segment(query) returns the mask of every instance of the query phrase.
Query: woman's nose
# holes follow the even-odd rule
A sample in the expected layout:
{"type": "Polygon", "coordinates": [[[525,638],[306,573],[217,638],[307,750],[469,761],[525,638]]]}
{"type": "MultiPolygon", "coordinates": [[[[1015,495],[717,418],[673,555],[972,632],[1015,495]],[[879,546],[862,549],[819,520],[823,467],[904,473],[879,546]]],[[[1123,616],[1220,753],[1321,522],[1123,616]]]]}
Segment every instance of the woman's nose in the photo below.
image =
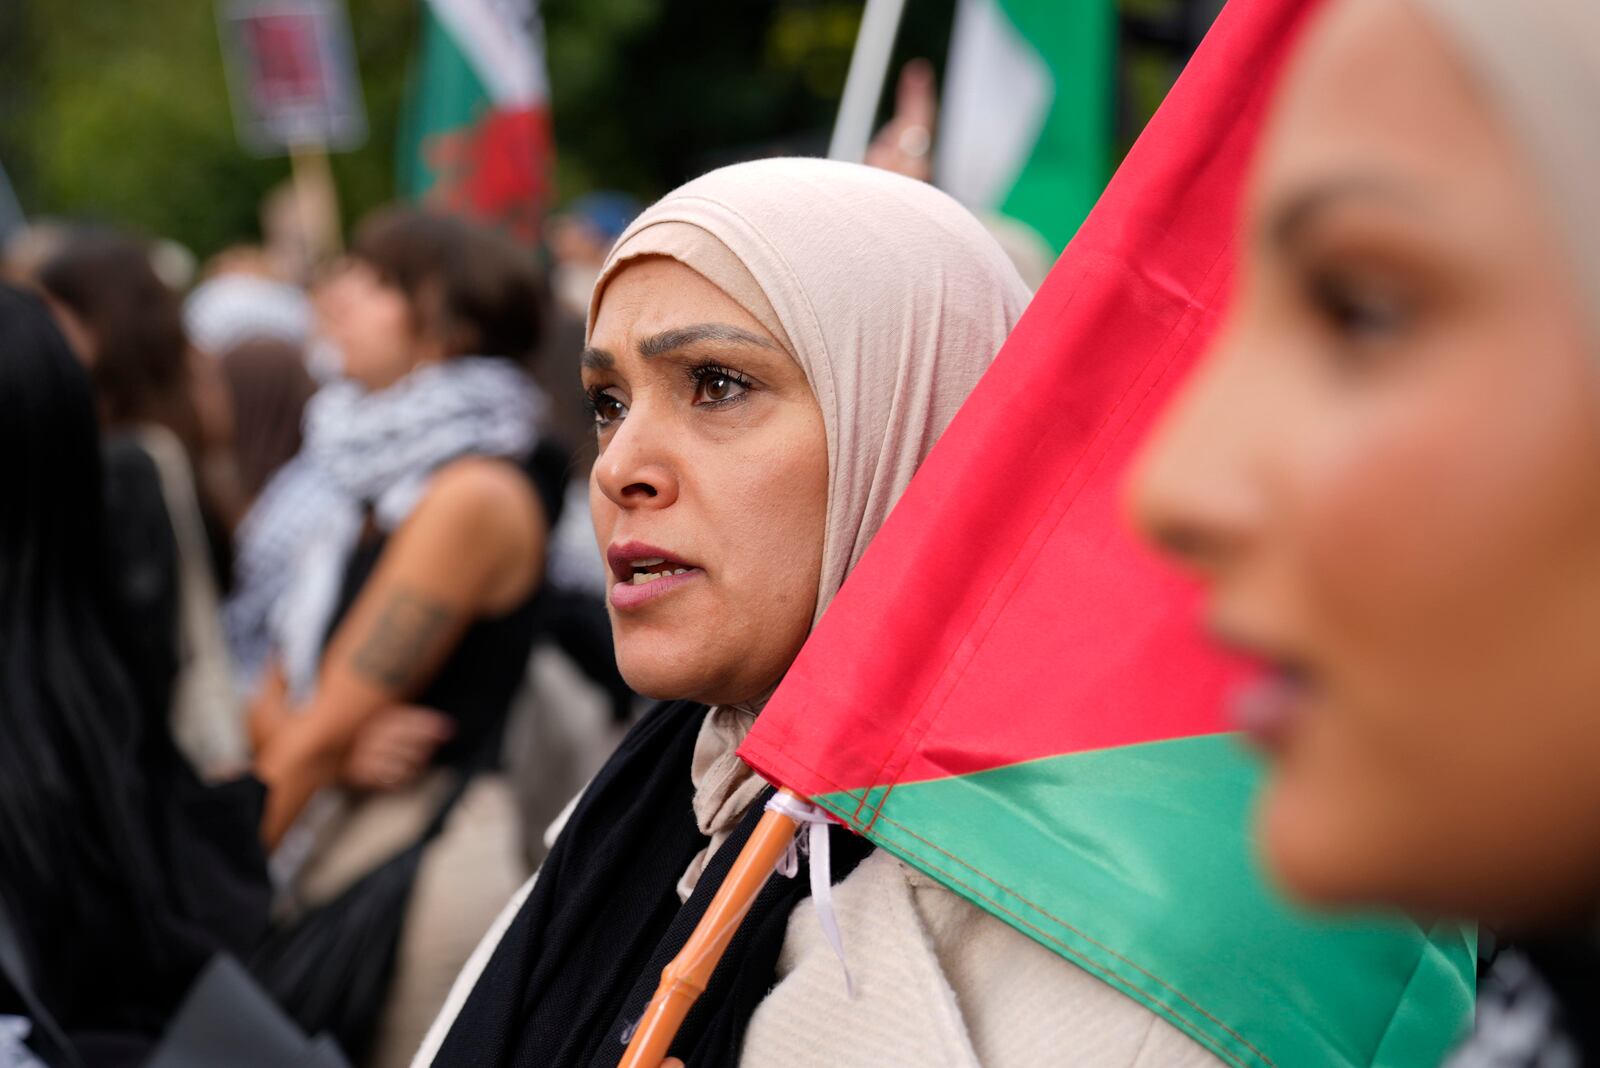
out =
{"type": "Polygon", "coordinates": [[[679,484],[670,441],[670,428],[654,426],[648,412],[635,410],[622,420],[600,452],[595,462],[596,483],[608,499],[620,509],[666,508],[676,500],[679,484]]]}
{"type": "Polygon", "coordinates": [[[1134,523],[1158,550],[1180,565],[1205,577],[1216,578],[1248,553],[1261,519],[1261,488],[1255,476],[1260,469],[1253,451],[1258,442],[1248,405],[1250,391],[1241,396],[1236,390],[1237,378],[1221,366],[1207,369],[1223,373],[1203,374],[1163,419],[1138,460],[1128,493],[1134,523]]]}

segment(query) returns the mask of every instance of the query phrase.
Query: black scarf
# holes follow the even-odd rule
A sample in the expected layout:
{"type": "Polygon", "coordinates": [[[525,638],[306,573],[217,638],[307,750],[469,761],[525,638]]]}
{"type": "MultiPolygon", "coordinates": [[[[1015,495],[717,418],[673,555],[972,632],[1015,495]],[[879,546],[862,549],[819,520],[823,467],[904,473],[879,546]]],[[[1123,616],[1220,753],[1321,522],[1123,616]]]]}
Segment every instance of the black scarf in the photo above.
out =
{"type": "MultiPolygon", "coordinates": [[[[444,1068],[614,1068],[625,1049],[623,1037],[641,1016],[665,966],[683,945],[760,818],[765,796],[748,811],[735,832],[710,860],[689,901],[680,905],[675,886],[691,860],[708,842],[694,823],[689,767],[706,706],[678,701],[657,706],[633,729],[587,790],[540,871],[537,882],[465,1003],[433,1063],[444,1068]]],[[[810,892],[804,871],[794,878],[774,877],[762,891],[670,1050],[690,1068],[736,1066],[750,1016],[772,987],[790,913],[810,892]]],[[[869,842],[831,827],[834,881],[848,874],[872,850],[869,842]]]]}

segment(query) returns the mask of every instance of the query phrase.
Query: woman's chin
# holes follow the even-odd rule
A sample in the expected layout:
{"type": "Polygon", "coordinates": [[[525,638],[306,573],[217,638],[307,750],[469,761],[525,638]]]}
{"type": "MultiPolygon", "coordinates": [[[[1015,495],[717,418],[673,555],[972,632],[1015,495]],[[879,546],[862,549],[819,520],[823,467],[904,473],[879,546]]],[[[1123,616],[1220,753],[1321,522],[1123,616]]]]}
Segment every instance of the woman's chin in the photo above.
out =
{"type": "Polygon", "coordinates": [[[690,699],[693,693],[687,681],[676,677],[676,673],[648,669],[630,668],[619,663],[620,673],[630,689],[640,696],[653,701],[669,701],[690,699]]]}
{"type": "Polygon", "coordinates": [[[1350,828],[1341,828],[1337,817],[1330,821],[1319,816],[1320,801],[1299,786],[1274,775],[1262,791],[1255,818],[1255,828],[1262,861],[1272,882],[1289,898],[1310,908],[1336,910],[1358,907],[1383,898],[1384,890],[1372,869],[1373,860],[1368,849],[1358,847],[1350,828]]]}
{"type": "Polygon", "coordinates": [[[634,692],[648,699],[658,701],[692,700],[708,704],[718,703],[707,696],[709,691],[719,690],[715,680],[718,674],[714,665],[701,664],[690,654],[676,656],[658,646],[640,655],[629,655],[625,645],[618,645],[618,666],[623,679],[634,692]]]}
{"type": "Polygon", "coordinates": [[[1397,812],[1405,805],[1377,803],[1370,785],[1360,797],[1353,786],[1308,773],[1305,767],[1290,769],[1273,769],[1260,795],[1254,817],[1254,830],[1260,861],[1270,882],[1288,899],[1311,910],[1334,913],[1376,911],[1391,913],[1398,909],[1425,922],[1436,918],[1473,914],[1474,899],[1461,886],[1474,880],[1472,868],[1439,839],[1443,831],[1397,812]]]}
{"type": "Polygon", "coordinates": [[[707,705],[737,705],[756,700],[772,690],[772,683],[762,683],[746,678],[750,664],[727,665],[696,661],[689,657],[674,657],[657,647],[645,655],[630,656],[625,646],[618,645],[617,657],[620,673],[631,690],[643,697],[657,701],[687,700],[707,705]]]}

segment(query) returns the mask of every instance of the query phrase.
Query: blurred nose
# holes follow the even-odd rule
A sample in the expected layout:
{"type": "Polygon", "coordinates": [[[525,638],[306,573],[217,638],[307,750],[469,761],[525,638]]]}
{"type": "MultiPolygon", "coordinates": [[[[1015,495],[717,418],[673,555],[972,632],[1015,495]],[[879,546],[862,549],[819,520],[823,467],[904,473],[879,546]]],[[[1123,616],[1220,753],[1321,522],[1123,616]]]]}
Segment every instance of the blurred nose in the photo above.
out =
{"type": "Polygon", "coordinates": [[[1270,400],[1226,352],[1218,350],[1164,418],[1138,460],[1128,496],[1134,522],[1159,551],[1179,565],[1207,579],[1217,578],[1246,557],[1254,544],[1263,514],[1260,447],[1263,443],[1259,405],[1270,400]]]}
{"type": "Polygon", "coordinates": [[[594,469],[596,484],[608,500],[621,509],[631,511],[666,508],[676,501],[679,488],[677,465],[672,447],[673,429],[660,420],[652,418],[649,408],[636,408],[627,415],[617,427],[597,458],[594,469]]]}

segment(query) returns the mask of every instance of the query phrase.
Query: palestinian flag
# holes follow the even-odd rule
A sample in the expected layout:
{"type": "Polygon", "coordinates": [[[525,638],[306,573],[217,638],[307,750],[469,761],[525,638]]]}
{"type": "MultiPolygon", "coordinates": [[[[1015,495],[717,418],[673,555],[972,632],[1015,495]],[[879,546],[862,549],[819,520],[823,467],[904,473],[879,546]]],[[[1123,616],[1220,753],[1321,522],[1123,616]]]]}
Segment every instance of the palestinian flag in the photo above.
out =
{"type": "Polygon", "coordinates": [[[1114,117],[1114,66],[1118,6],[1105,0],[959,0],[947,66],[935,170],[938,184],[979,214],[1001,214],[1031,227],[1055,256],[1063,249],[1098,198],[1109,174],[1114,117]]]}
{"type": "Polygon", "coordinates": [[[1238,197],[1277,69],[1309,0],[1232,0],[1002,350],[831,607],[740,751],[763,775],[820,805],[851,828],[1164,1017],[1234,1066],[1415,1066],[1436,1064],[1472,1018],[1475,952],[1473,932],[1445,924],[1428,931],[1397,917],[1326,920],[1300,913],[1271,893],[1250,847],[1250,808],[1262,771],[1222,720],[1223,694],[1238,672],[1197,634],[1196,591],[1141,548],[1119,517],[1119,484],[1139,443],[1216,331],[1234,271],[1238,197]]]}
{"type": "Polygon", "coordinates": [[[549,197],[553,156],[542,33],[535,0],[424,0],[418,62],[414,70],[401,136],[399,185],[402,195],[500,224],[521,239],[534,240],[549,197]]]}

